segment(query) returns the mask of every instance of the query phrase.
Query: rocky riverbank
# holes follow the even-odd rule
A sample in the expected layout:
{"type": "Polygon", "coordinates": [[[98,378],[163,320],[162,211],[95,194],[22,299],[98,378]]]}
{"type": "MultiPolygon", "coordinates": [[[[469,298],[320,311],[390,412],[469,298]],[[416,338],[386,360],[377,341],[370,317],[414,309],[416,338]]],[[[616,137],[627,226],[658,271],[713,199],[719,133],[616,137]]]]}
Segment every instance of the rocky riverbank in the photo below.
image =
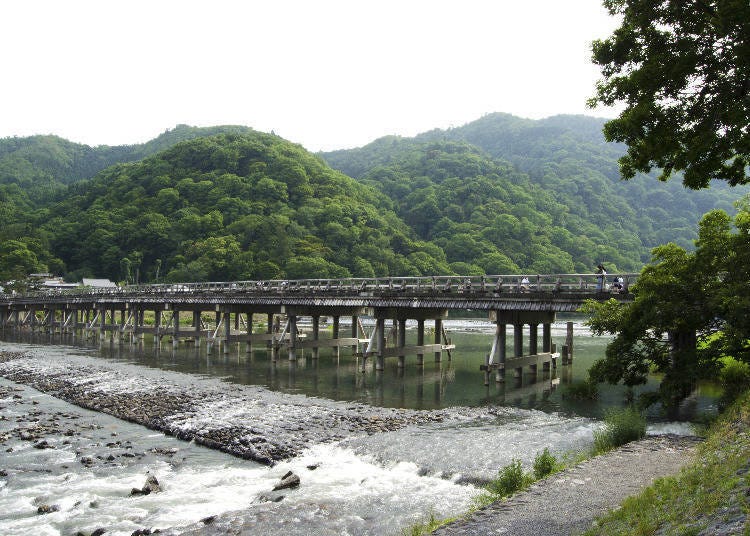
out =
{"type": "Polygon", "coordinates": [[[373,407],[354,403],[343,403],[297,395],[271,393],[260,387],[231,385],[215,380],[162,371],[151,374],[141,367],[103,362],[93,365],[90,360],[70,357],[62,361],[45,360],[26,352],[1,352],[0,357],[0,375],[15,382],[29,386],[81,407],[102,412],[187,440],[268,465],[293,457],[312,445],[340,440],[358,434],[392,431],[414,424],[445,421],[447,414],[442,411],[416,411],[373,407]]]}

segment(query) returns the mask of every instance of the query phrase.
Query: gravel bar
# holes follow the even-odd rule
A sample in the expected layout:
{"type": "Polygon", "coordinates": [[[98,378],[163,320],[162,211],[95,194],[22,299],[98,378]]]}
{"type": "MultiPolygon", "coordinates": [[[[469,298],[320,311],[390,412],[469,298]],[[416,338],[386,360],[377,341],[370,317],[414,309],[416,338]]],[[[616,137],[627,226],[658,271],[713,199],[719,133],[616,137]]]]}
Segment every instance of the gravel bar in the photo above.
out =
{"type": "Polygon", "coordinates": [[[294,457],[311,445],[336,441],[359,434],[372,434],[396,430],[410,425],[444,421],[451,418],[445,411],[421,411],[374,407],[357,403],[346,403],[301,395],[273,392],[261,387],[230,384],[215,378],[208,378],[120,363],[114,363],[81,356],[61,354],[50,355],[32,351],[26,352],[0,352],[0,376],[17,383],[26,385],[78,406],[112,415],[176,437],[268,465],[294,457]]]}

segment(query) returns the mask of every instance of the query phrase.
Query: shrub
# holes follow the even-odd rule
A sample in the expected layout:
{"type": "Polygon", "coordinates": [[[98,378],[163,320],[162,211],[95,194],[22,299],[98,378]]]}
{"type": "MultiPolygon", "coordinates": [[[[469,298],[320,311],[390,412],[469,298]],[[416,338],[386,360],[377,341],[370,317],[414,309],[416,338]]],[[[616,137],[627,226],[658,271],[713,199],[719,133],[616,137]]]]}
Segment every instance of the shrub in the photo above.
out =
{"type": "Polygon", "coordinates": [[[643,438],[646,431],[646,420],[642,413],[633,407],[630,406],[624,409],[614,409],[608,410],[605,416],[605,424],[603,428],[594,432],[594,453],[599,454],[620,446],[629,442],[643,438]]]}
{"type": "Polygon", "coordinates": [[[531,475],[524,472],[520,460],[514,459],[511,463],[500,470],[499,477],[491,482],[488,486],[489,491],[500,497],[507,497],[518,491],[525,489],[532,483],[533,479],[531,475]]]}
{"type": "Polygon", "coordinates": [[[558,461],[555,456],[550,453],[548,448],[545,448],[542,452],[537,454],[534,461],[533,466],[534,477],[537,479],[542,479],[556,471],[558,465],[558,461]]]}
{"type": "Polygon", "coordinates": [[[571,384],[565,387],[562,397],[575,400],[594,400],[598,398],[598,386],[596,382],[590,379],[585,381],[571,384]]]}
{"type": "Polygon", "coordinates": [[[720,409],[722,410],[727,407],[745,391],[750,387],[750,366],[746,363],[738,361],[732,358],[728,358],[724,360],[723,367],[720,372],[719,377],[723,392],[719,402],[720,409]]]}

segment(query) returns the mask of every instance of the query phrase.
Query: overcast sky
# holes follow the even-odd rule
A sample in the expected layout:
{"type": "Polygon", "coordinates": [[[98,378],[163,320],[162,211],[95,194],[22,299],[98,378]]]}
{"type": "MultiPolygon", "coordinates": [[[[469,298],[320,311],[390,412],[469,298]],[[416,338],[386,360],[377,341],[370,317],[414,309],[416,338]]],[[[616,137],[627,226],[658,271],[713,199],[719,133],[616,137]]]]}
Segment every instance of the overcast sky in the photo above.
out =
{"type": "Polygon", "coordinates": [[[274,133],[314,151],[361,146],[388,133],[409,136],[431,129],[462,125],[494,111],[536,119],[562,113],[614,117],[613,110],[585,108],[600,72],[590,62],[592,40],[608,36],[617,25],[597,0],[262,0],[178,0],[12,0],[0,2],[0,137],[50,133],[87,145],[143,143],[180,123],[198,126],[239,124],[274,133]]]}

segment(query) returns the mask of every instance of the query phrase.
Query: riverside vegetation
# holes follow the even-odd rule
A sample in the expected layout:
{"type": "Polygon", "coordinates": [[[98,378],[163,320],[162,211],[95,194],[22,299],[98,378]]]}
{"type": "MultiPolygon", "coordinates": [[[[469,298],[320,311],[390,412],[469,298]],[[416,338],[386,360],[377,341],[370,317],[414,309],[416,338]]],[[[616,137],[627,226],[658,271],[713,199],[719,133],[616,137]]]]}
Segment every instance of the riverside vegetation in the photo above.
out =
{"type": "MultiPolygon", "coordinates": [[[[514,460],[499,470],[498,476],[485,485],[484,491],[476,498],[472,509],[463,516],[469,516],[475,511],[494,502],[503,500],[530,487],[533,483],[581,462],[587,458],[605,453],[629,442],[645,437],[646,429],[646,420],[642,413],[632,406],[621,409],[613,409],[607,412],[603,427],[594,433],[594,443],[591,450],[566,454],[559,459],[546,448],[537,454],[532,465],[532,472],[525,471],[520,460],[514,460]]],[[[431,513],[424,522],[414,525],[403,531],[403,535],[418,536],[430,533],[442,526],[455,521],[460,518],[437,519],[431,513]]]]}

